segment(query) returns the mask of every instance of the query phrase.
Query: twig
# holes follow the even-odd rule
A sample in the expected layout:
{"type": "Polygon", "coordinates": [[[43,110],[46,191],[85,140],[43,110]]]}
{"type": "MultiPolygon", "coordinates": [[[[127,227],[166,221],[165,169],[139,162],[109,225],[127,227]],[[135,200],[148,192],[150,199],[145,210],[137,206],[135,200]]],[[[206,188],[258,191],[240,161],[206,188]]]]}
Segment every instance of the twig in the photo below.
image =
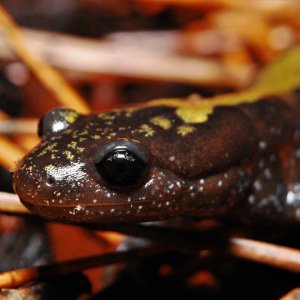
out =
{"type": "Polygon", "coordinates": [[[294,289],[287,294],[280,298],[280,300],[299,300],[300,298],[300,288],[296,288],[294,289]]]}
{"type": "Polygon", "coordinates": [[[216,9],[241,9],[249,11],[250,10],[258,13],[271,14],[277,16],[296,16],[297,12],[297,8],[299,10],[299,1],[278,1],[274,0],[266,1],[253,1],[249,2],[245,1],[218,0],[211,1],[203,0],[135,0],[133,1],[140,4],[153,5],[172,6],[203,10],[216,9]]]}
{"type": "Polygon", "coordinates": [[[205,232],[198,232],[194,230],[185,230],[174,228],[168,228],[156,226],[147,226],[136,224],[125,224],[117,225],[118,224],[100,228],[103,230],[115,230],[120,233],[127,234],[150,239],[157,242],[170,244],[196,250],[200,247],[202,248],[206,246],[217,248],[220,251],[225,251],[227,250],[230,255],[247,260],[254,261],[258,263],[267,264],[274,267],[300,273],[300,250],[248,239],[244,238],[229,238],[228,242],[225,241],[226,233],[224,229],[215,229],[205,232]],[[221,244],[221,249],[217,246],[221,244]]]}
{"type": "Polygon", "coordinates": [[[90,268],[94,268],[111,264],[139,259],[168,251],[170,251],[170,247],[169,249],[161,247],[146,247],[126,251],[109,253],[91,257],[71,260],[47,266],[43,266],[31,268],[19,269],[12,271],[0,273],[0,288],[11,288],[32,282],[48,280],[49,279],[67,275],[72,273],[81,271],[90,268]]]}
{"type": "MultiPolygon", "coordinates": [[[[0,165],[7,169],[10,169],[14,167],[17,160],[21,158],[21,157],[25,155],[25,151],[16,144],[7,138],[3,135],[0,134],[0,165]]],[[[7,120],[8,116],[2,111],[0,111],[0,122],[7,120]]]]}
{"type": "Polygon", "coordinates": [[[19,118],[21,119],[11,119],[1,120],[0,118],[0,134],[4,134],[8,135],[15,134],[35,134],[36,136],[37,130],[38,125],[37,127],[38,122],[37,119],[23,119],[19,118]]]}
{"type": "Polygon", "coordinates": [[[0,193],[0,213],[7,214],[12,214],[17,215],[15,214],[21,215],[25,214],[27,215],[32,213],[24,206],[22,204],[19,199],[17,195],[11,193],[1,192],[0,193]]]}
{"type": "Polygon", "coordinates": [[[1,151],[0,160],[0,165],[1,165],[7,169],[11,169],[16,166],[15,165],[16,161],[23,157],[25,155],[25,151],[23,150],[10,140],[4,136],[0,134],[0,153],[1,151]]]}
{"type": "Polygon", "coordinates": [[[232,238],[230,245],[230,254],[236,257],[269,265],[286,270],[300,273],[300,250],[282,246],[242,238],[232,238]]]}
{"type": "Polygon", "coordinates": [[[37,120],[30,120],[23,119],[11,120],[7,114],[0,110],[0,139],[5,142],[0,145],[0,164],[5,167],[9,169],[13,168],[15,166],[15,162],[26,154],[24,150],[29,151],[40,141],[37,135],[23,135],[25,134],[20,135],[20,133],[28,133],[37,132],[37,120]],[[3,134],[18,134],[17,140],[20,141],[16,144],[9,140],[3,134]],[[16,151],[11,152],[10,149],[6,149],[6,145],[10,144],[9,148],[14,148],[16,151]],[[22,145],[21,149],[17,144],[22,145]],[[8,160],[5,158],[8,157],[8,160]]]}
{"type": "MultiPolygon", "coordinates": [[[[29,282],[46,280],[54,277],[61,276],[87,269],[141,258],[177,249],[182,249],[183,245],[187,249],[194,251],[207,247],[211,247],[213,244],[208,237],[212,233],[211,231],[198,233],[198,238],[196,239],[196,231],[180,230],[172,228],[163,228],[154,226],[132,225],[123,224],[118,227],[123,229],[118,232],[127,232],[131,231],[133,235],[147,238],[154,237],[154,241],[166,244],[172,246],[166,247],[161,245],[158,247],[139,248],[127,251],[107,254],[80,259],[73,260],[48,266],[24,269],[17,270],[0,274],[0,288],[7,287],[16,287],[29,282]]],[[[223,244],[224,247],[219,249],[221,251],[226,251],[231,255],[235,257],[257,262],[295,272],[300,272],[300,250],[242,238],[233,237],[229,239],[229,245],[223,244]]],[[[220,242],[217,240],[214,246],[220,242]]],[[[116,231],[116,226],[112,226],[116,231]]]]}
{"type": "MultiPolygon", "coordinates": [[[[211,59],[195,58],[187,57],[177,54],[174,49],[159,51],[156,50],[156,44],[152,48],[145,46],[138,47],[131,42],[126,44],[123,40],[110,38],[101,41],[33,30],[24,30],[24,33],[32,49],[41,56],[44,60],[63,71],[72,79],[97,80],[104,77],[112,77],[124,79],[152,80],[167,82],[174,82],[208,86],[218,86],[239,87],[247,85],[250,81],[254,72],[250,72],[249,65],[241,66],[241,74],[249,74],[249,76],[237,76],[229,71],[220,63],[211,59]]],[[[13,57],[0,34],[0,57],[7,59],[12,59],[13,57]]],[[[139,35],[128,37],[128,39],[140,41],[143,46],[142,41],[152,37],[154,34],[144,32],[139,35]]],[[[180,43],[180,36],[170,32],[169,34],[180,43]]],[[[165,34],[160,40],[162,44],[165,39],[170,40],[165,34]]]]}
{"type": "Polygon", "coordinates": [[[0,25],[4,30],[13,50],[41,82],[45,88],[46,88],[53,94],[54,98],[62,104],[75,109],[81,112],[86,113],[91,111],[85,102],[66,82],[58,73],[39,58],[37,53],[32,54],[26,44],[26,41],[21,31],[1,5],[0,6],[0,25]]]}

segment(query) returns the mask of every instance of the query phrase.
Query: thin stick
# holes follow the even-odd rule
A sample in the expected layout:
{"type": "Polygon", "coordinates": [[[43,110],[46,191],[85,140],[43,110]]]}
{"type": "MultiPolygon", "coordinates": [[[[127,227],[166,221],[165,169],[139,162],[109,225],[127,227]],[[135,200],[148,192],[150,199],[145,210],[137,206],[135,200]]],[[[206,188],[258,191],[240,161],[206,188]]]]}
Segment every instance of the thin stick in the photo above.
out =
{"type": "MultiPolygon", "coordinates": [[[[106,77],[117,79],[133,80],[132,79],[183,83],[208,86],[216,86],[243,87],[249,84],[255,72],[254,68],[248,64],[241,65],[239,76],[216,60],[205,58],[194,58],[181,55],[176,52],[175,46],[167,51],[157,51],[158,46],[154,40],[151,44],[153,48],[142,46],[138,47],[127,43],[121,39],[111,40],[109,38],[101,40],[74,37],[62,34],[40,31],[24,29],[23,31],[26,38],[30,44],[31,48],[50,64],[59,69],[69,78],[75,80],[87,80],[94,81],[106,77]]],[[[0,33],[0,58],[5,59],[14,59],[3,38],[0,33]]],[[[180,32],[171,32],[167,34],[176,41],[180,45],[180,32]]],[[[142,35],[142,40],[150,40],[153,34],[144,32],[142,35]]],[[[165,35],[160,38],[159,44],[166,44],[171,42],[166,41],[165,35]]],[[[129,36],[131,41],[139,42],[141,38],[129,36]]]]}
{"type": "Polygon", "coordinates": [[[17,195],[11,193],[1,192],[0,193],[0,213],[8,214],[12,214],[17,215],[15,214],[21,215],[25,214],[27,215],[32,213],[20,202],[20,201],[17,195]]]}
{"type": "Polygon", "coordinates": [[[109,253],[91,257],[71,260],[47,266],[43,266],[31,268],[19,269],[12,271],[0,273],[0,288],[13,288],[27,283],[46,280],[60,276],[64,276],[72,273],[81,271],[90,268],[94,268],[111,264],[139,259],[168,251],[171,251],[163,247],[146,247],[126,251],[109,253]]]}
{"type": "Polygon", "coordinates": [[[18,119],[12,119],[0,120],[0,134],[12,135],[13,134],[32,134],[36,135],[37,134],[38,120],[36,119],[20,118],[18,119]]]}
{"type": "Polygon", "coordinates": [[[300,287],[296,288],[292,290],[287,294],[280,298],[280,300],[299,300],[300,298],[300,288],[298,288],[300,287]]]}
{"type": "Polygon", "coordinates": [[[36,53],[31,53],[26,45],[26,41],[21,31],[2,6],[0,4],[0,24],[5,31],[8,39],[13,50],[41,82],[58,101],[62,104],[75,109],[83,113],[88,113],[90,110],[85,102],[66,82],[56,71],[41,60],[36,53]]]}
{"type": "Polygon", "coordinates": [[[228,242],[228,236],[225,229],[220,230],[220,228],[212,228],[207,230],[185,229],[174,228],[152,225],[150,226],[138,224],[110,224],[106,225],[90,225],[88,228],[105,231],[115,231],[126,235],[130,235],[151,240],[152,241],[162,244],[172,245],[180,248],[195,251],[202,249],[213,249],[217,251],[222,251],[226,250],[228,242]]]}
{"type": "Polygon", "coordinates": [[[275,245],[263,242],[257,241],[241,238],[232,238],[229,251],[231,255],[240,258],[265,264],[282,269],[300,273],[300,250],[282,246],[275,245]]]}
{"type": "Polygon", "coordinates": [[[134,2],[142,4],[153,5],[160,5],[180,7],[190,8],[194,9],[198,9],[202,11],[210,9],[225,9],[223,8],[232,9],[238,9],[250,11],[256,11],[257,13],[272,14],[283,16],[295,16],[299,8],[299,1],[270,1],[272,5],[267,4],[263,1],[253,1],[249,2],[245,1],[218,0],[213,1],[201,0],[134,0],[134,2]]]}
{"type": "MultiPolygon", "coordinates": [[[[103,255],[69,261],[52,265],[26,269],[21,269],[0,274],[0,288],[9,287],[16,287],[29,282],[45,280],[55,277],[69,274],[73,272],[77,272],[89,268],[93,268],[119,262],[123,262],[131,260],[138,259],[156,254],[181,248],[183,244],[178,243],[178,240],[184,241],[186,247],[196,251],[201,247],[194,248],[195,242],[190,239],[186,239],[186,232],[169,228],[165,228],[158,240],[162,241],[161,238],[166,239],[164,244],[173,245],[169,248],[162,246],[158,247],[140,248],[122,252],[105,254],[103,255]],[[173,240],[175,243],[169,243],[173,240]],[[177,232],[177,238],[175,235],[177,232]]],[[[242,238],[231,238],[228,248],[222,250],[228,249],[229,254],[236,257],[269,265],[291,271],[300,273],[300,250],[242,238]]],[[[135,235],[142,236],[142,230],[152,228],[139,225],[141,228],[139,232],[137,230],[138,226],[132,227],[135,235]]],[[[205,245],[205,238],[200,242],[205,245]]],[[[157,226],[154,230],[158,230],[157,226]]]]}
{"type": "Polygon", "coordinates": [[[0,160],[0,165],[1,165],[7,169],[11,169],[11,168],[15,167],[15,165],[16,161],[23,157],[25,155],[25,151],[24,151],[18,146],[10,140],[4,136],[0,134],[0,153],[1,151],[0,160]]]}
{"type": "MultiPolygon", "coordinates": [[[[136,224],[123,224],[119,225],[115,224],[111,229],[124,234],[129,234],[150,239],[160,243],[162,242],[196,250],[207,246],[217,248],[219,247],[219,251],[225,251],[227,250],[230,255],[247,260],[269,265],[278,268],[300,273],[300,250],[268,243],[242,238],[230,238],[228,242],[224,241],[226,233],[223,229],[224,236],[219,230],[211,230],[207,232],[196,232],[195,230],[191,231],[174,228],[167,228],[156,226],[147,226],[136,224]]],[[[108,231],[109,226],[101,228],[108,231]]]]}

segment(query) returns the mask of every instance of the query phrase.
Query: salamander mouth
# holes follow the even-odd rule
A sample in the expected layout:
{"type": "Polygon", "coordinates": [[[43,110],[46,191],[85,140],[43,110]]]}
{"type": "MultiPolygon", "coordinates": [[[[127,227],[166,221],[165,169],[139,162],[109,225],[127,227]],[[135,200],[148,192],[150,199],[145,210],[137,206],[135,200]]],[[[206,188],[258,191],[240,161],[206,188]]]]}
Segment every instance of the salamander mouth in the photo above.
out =
{"type": "MultiPolygon", "coordinates": [[[[138,203],[137,207],[129,211],[121,209],[120,202],[118,205],[114,204],[108,204],[100,208],[94,205],[79,205],[81,204],[73,205],[51,205],[51,210],[47,204],[34,204],[25,200],[19,199],[24,205],[28,209],[35,214],[47,220],[78,224],[108,224],[124,222],[128,223],[128,216],[135,222],[157,221],[159,220],[168,218],[168,215],[161,215],[161,209],[153,210],[145,216],[145,215],[139,212],[139,208],[144,204],[138,203]]],[[[146,204],[146,201],[142,203],[146,204]]]]}

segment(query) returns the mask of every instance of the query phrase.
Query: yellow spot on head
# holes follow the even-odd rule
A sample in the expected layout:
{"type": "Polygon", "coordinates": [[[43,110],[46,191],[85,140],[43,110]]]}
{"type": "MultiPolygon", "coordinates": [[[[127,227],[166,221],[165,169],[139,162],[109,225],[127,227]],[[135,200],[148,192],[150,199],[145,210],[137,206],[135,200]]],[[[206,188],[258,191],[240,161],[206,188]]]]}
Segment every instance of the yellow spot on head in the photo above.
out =
{"type": "Polygon", "coordinates": [[[75,123],[78,118],[79,114],[77,112],[73,111],[62,111],[61,113],[63,118],[65,119],[67,123],[71,124],[75,123]]]}
{"type": "Polygon", "coordinates": [[[64,151],[63,154],[66,155],[67,159],[72,160],[74,159],[74,155],[69,151],[64,151]]]}
{"type": "Polygon", "coordinates": [[[125,111],[125,116],[129,118],[130,117],[131,117],[133,112],[137,110],[139,108],[133,107],[129,107],[131,108],[126,108],[125,111]]]}
{"type": "Polygon", "coordinates": [[[181,125],[183,126],[179,126],[177,129],[177,133],[182,136],[184,136],[194,131],[195,129],[195,127],[187,125],[181,125]]]}
{"type": "Polygon", "coordinates": [[[153,136],[155,131],[148,125],[147,124],[143,124],[139,127],[141,128],[137,131],[140,133],[145,133],[145,135],[146,137],[151,136],[153,136]]]}
{"type": "Polygon", "coordinates": [[[109,121],[114,120],[116,116],[114,114],[106,113],[101,113],[97,115],[97,117],[105,121],[109,121]]]}
{"type": "Polygon", "coordinates": [[[102,137],[99,135],[93,135],[90,137],[96,140],[98,140],[102,137]]]}
{"type": "Polygon", "coordinates": [[[207,121],[208,120],[208,116],[213,113],[213,107],[211,104],[207,103],[203,103],[200,107],[200,105],[197,106],[191,105],[182,106],[176,109],[176,114],[184,121],[188,123],[203,123],[207,121]]]}
{"type": "Polygon", "coordinates": [[[106,139],[111,139],[115,137],[116,135],[116,133],[114,132],[112,132],[106,136],[108,138],[106,139]]]}
{"type": "Polygon", "coordinates": [[[76,149],[77,143],[78,142],[73,141],[71,142],[66,146],[73,149],[76,149]]]}
{"type": "Polygon", "coordinates": [[[44,150],[37,155],[39,157],[40,157],[47,154],[48,152],[53,153],[58,152],[58,150],[54,148],[58,145],[57,144],[56,142],[51,144],[50,144],[44,149],[42,149],[44,150]]]}
{"type": "Polygon", "coordinates": [[[44,169],[47,173],[51,173],[55,168],[54,165],[51,164],[46,166],[45,165],[44,169]]]}
{"type": "Polygon", "coordinates": [[[162,116],[157,116],[153,118],[149,121],[155,125],[159,126],[164,129],[167,130],[171,128],[171,124],[172,125],[170,120],[162,116]]]}
{"type": "Polygon", "coordinates": [[[215,106],[215,103],[203,99],[198,97],[192,97],[194,98],[189,98],[183,101],[180,99],[161,99],[150,101],[147,105],[152,106],[160,105],[165,106],[172,107],[176,108],[175,113],[177,116],[181,118],[184,122],[189,123],[203,123],[207,121],[210,114],[212,114],[215,106]]]}

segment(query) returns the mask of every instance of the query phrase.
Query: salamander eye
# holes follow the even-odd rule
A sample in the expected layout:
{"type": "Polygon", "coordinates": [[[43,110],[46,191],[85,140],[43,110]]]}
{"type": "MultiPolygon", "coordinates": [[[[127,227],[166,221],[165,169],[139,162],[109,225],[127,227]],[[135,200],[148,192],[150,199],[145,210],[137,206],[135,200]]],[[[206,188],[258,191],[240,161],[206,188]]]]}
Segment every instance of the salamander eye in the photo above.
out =
{"type": "Polygon", "coordinates": [[[148,166],[148,155],[134,142],[127,141],[121,140],[117,140],[119,141],[112,142],[105,145],[103,147],[97,161],[98,161],[95,165],[97,171],[100,175],[110,186],[115,187],[120,187],[133,186],[139,184],[145,176],[146,171],[148,166]]]}
{"type": "Polygon", "coordinates": [[[70,109],[62,108],[59,108],[52,110],[42,117],[39,122],[38,127],[38,133],[39,137],[44,138],[49,136],[52,134],[60,132],[64,130],[76,122],[79,117],[79,114],[75,111],[70,109]]]}

